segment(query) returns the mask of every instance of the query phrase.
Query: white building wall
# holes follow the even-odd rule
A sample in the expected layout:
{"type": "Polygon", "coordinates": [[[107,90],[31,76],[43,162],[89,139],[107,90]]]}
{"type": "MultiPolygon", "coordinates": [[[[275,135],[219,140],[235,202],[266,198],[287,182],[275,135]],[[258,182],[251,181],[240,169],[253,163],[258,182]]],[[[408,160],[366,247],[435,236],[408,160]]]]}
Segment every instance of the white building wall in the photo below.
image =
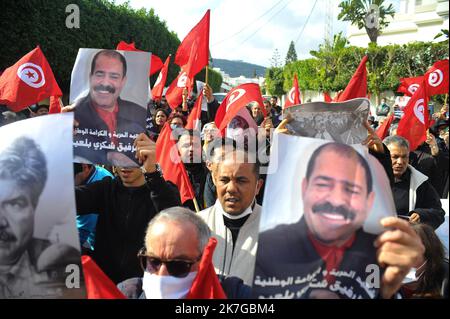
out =
{"type": "MultiPolygon", "coordinates": [[[[400,10],[395,15],[388,27],[382,33],[378,38],[377,42],[380,46],[391,44],[405,44],[414,41],[434,41],[434,36],[439,33],[441,29],[449,29],[449,0],[401,0],[400,5],[400,10]]],[[[365,29],[358,30],[356,26],[349,25],[347,29],[347,37],[351,45],[362,47],[367,47],[370,41],[365,29]]]]}

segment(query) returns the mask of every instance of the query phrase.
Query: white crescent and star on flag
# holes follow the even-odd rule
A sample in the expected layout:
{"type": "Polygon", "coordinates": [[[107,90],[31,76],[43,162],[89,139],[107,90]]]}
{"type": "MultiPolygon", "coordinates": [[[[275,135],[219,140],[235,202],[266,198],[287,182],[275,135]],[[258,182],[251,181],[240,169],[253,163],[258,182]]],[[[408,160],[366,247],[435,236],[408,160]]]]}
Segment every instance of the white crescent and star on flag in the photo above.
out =
{"type": "Polygon", "coordinates": [[[424,108],[424,99],[420,99],[416,101],[416,102],[413,109],[415,115],[420,122],[425,125],[424,108]]]}
{"type": "Polygon", "coordinates": [[[30,62],[22,64],[18,69],[17,72],[17,76],[25,83],[29,86],[35,88],[39,88],[45,85],[45,78],[44,73],[41,67],[40,66],[30,62]]]}
{"type": "Polygon", "coordinates": [[[185,88],[186,86],[187,79],[187,75],[186,72],[183,72],[180,76],[177,82],[177,87],[181,88],[185,88]]]}
{"type": "Polygon", "coordinates": [[[408,87],[408,91],[412,94],[414,94],[417,90],[419,88],[419,84],[412,84],[408,87]]]}
{"type": "Polygon", "coordinates": [[[288,97],[291,103],[295,103],[295,87],[292,87],[290,91],[289,92],[288,97]]]}
{"type": "Polygon", "coordinates": [[[432,72],[431,72],[428,78],[428,83],[430,86],[437,87],[441,84],[444,78],[444,76],[442,70],[438,69],[432,72]]]}
{"type": "Polygon", "coordinates": [[[246,90],[244,89],[238,88],[240,89],[237,89],[233,92],[231,93],[226,107],[226,111],[228,111],[228,110],[231,105],[232,104],[241,98],[246,92],[246,90]]]}

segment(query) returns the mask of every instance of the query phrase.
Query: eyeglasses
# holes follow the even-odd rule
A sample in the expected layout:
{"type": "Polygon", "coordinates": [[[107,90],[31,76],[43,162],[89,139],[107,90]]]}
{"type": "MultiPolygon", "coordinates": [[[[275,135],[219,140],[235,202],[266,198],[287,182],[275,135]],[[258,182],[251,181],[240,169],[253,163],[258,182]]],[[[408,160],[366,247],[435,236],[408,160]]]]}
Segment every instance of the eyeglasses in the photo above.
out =
{"type": "Polygon", "coordinates": [[[167,260],[163,260],[159,258],[147,256],[145,248],[142,248],[137,255],[139,259],[142,270],[153,273],[158,271],[163,263],[165,264],[167,270],[170,275],[175,277],[182,278],[187,276],[190,271],[192,266],[201,259],[201,254],[197,259],[193,261],[181,260],[177,259],[167,260]]]}

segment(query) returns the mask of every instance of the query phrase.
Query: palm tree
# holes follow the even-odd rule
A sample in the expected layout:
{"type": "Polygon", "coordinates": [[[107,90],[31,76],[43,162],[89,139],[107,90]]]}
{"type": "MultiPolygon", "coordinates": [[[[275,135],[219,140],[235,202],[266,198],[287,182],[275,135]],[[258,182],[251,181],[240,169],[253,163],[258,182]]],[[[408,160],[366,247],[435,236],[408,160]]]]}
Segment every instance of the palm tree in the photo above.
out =
{"type": "Polygon", "coordinates": [[[338,19],[344,21],[349,21],[360,29],[365,28],[366,31],[372,43],[376,43],[382,29],[386,28],[388,25],[387,17],[389,16],[393,17],[395,13],[394,6],[391,4],[385,8],[384,4],[385,0],[344,0],[339,5],[341,11],[338,16],[338,19]]]}

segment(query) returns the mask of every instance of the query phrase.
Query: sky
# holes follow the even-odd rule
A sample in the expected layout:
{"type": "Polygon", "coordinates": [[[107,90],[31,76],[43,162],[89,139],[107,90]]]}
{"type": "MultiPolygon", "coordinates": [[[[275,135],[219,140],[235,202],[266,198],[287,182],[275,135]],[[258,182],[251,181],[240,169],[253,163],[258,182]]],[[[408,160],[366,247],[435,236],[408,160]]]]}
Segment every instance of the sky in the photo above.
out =
{"type": "MultiPolygon", "coordinates": [[[[339,0],[199,0],[191,1],[169,0],[128,0],[132,8],[139,9],[143,7],[147,9],[153,8],[160,19],[165,21],[170,31],[174,31],[181,41],[203,16],[207,9],[211,9],[210,32],[210,50],[213,58],[239,60],[260,65],[267,67],[271,66],[271,60],[276,49],[279,53],[280,61],[283,65],[290,42],[294,41],[298,58],[303,59],[310,57],[309,50],[317,50],[319,45],[324,42],[325,34],[325,22],[328,2],[331,6],[333,35],[341,31],[345,34],[348,22],[337,21],[339,0]]],[[[399,0],[390,0],[386,2],[396,4],[397,9],[399,0]]],[[[127,0],[116,0],[115,4],[121,4],[127,0]]]]}

